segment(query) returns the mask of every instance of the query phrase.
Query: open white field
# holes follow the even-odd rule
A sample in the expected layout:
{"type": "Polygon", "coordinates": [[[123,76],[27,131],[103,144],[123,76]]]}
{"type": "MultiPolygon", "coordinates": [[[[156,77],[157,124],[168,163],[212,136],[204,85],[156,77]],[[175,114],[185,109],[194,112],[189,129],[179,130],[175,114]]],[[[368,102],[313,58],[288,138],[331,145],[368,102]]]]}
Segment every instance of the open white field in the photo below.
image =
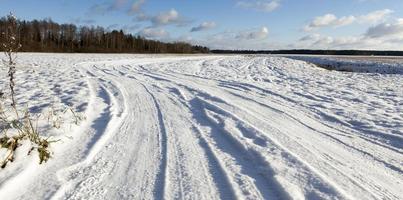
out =
{"type": "MultiPolygon", "coordinates": [[[[19,151],[16,160],[0,172],[0,199],[222,199],[403,199],[403,74],[354,73],[329,71],[304,62],[281,57],[259,56],[202,56],[95,54],[20,54],[18,62],[17,86],[18,102],[39,113],[50,107],[58,108],[70,106],[85,114],[86,120],[79,126],[67,124],[58,130],[47,131],[45,126],[41,130],[61,142],[52,144],[53,157],[45,164],[39,165],[36,155],[26,156],[26,151],[19,151]]],[[[2,68],[0,83],[2,88],[6,88],[6,71],[2,68]]]]}
{"type": "Polygon", "coordinates": [[[324,68],[333,70],[353,72],[370,73],[395,74],[403,74],[403,57],[395,56],[337,56],[315,55],[287,55],[284,57],[305,61],[316,64],[324,68]]]}

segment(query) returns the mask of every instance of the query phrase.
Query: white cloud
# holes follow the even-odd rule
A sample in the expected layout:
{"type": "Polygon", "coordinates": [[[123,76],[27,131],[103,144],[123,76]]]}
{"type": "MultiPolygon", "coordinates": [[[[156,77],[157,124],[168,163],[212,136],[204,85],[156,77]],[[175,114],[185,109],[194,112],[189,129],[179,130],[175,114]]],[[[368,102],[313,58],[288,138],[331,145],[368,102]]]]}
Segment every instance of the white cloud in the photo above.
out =
{"type": "Polygon", "coordinates": [[[393,23],[382,23],[375,26],[370,27],[365,33],[359,35],[353,36],[345,36],[337,37],[325,36],[318,34],[313,34],[305,36],[301,38],[296,42],[289,46],[291,48],[299,48],[322,49],[350,49],[373,50],[401,50],[403,45],[403,19],[398,19],[393,23]]]}
{"type": "Polygon", "coordinates": [[[306,31],[307,30],[320,27],[332,25],[331,24],[338,19],[337,18],[334,14],[325,14],[327,15],[317,17],[306,27],[306,31]]]}
{"type": "Polygon", "coordinates": [[[153,23],[153,24],[158,25],[164,25],[177,22],[179,19],[179,13],[174,9],[169,10],[171,11],[165,12],[159,13],[159,14],[155,16],[151,19],[153,23]]]}
{"type": "Polygon", "coordinates": [[[370,41],[364,39],[364,37],[360,36],[338,37],[325,36],[318,34],[313,34],[304,37],[300,39],[290,47],[294,48],[298,48],[321,49],[368,49],[369,47],[368,45],[370,41]]]}
{"type": "Polygon", "coordinates": [[[312,41],[318,40],[321,36],[320,35],[320,34],[310,34],[312,35],[307,35],[303,37],[298,40],[299,42],[312,41]]]}
{"type": "Polygon", "coordinates": [[[345,26],[350,24],[354,22],[357,19],[353,16],[349,16],[338,18],[333,14],[325,14],[327,15],[317,17],[303,29],[306,31],[310,31],[314,29],[328,26],[332,26],[336,27],[345,26]]]}
{"type": "Polygon", "coordinates": [[[322,16],[319,16],[313,19],[314,20],[304,27],[305,32],[306,31],[311,31],[318,28],[327,27],[331,26],[332,27],[339,27],[348,25],[352,24],[356,22],[363,23],[375,23],[380,21],[384,21],[393,11],[388,9],[383,9],[385,10],[380,10],[369,13],[365,15],[357,16],[344,16],[339,18],[335,15],[330,13],[322,16]]]}
{"type": "Polygon", "coordinates": [[[153,27],[159,27],[169,25],[184,26],[188,25],[192,22],[191,21],[185,18],[178,13],[175,9],[171,9],[171,10],[163,12],[161,12],[156,15],[148,15],[141,11],[137,13],[136,14],[136,18],[135,16],[134,21],[149,21],[153,27]]]}
{"type": "Polygon", "coordinates": [[[140,35],[147,38],[155,39],[159,39],[170,36],[169,35],[169,33],[163,29],[159,28],[147,27],[149,28],[145,28],[139,32],[137,33],[140,35]]]}
{"type": "Polygon", "coordinates": [[[267,12],[271,12],[278,8],[280,5],[279,0],[253,0],[249,1],[238,1],[236,5],[239,7],[247,9],[251,9],[259,11],[267,12]]]}
{"type": "Polygon", "coordinates": [[[369,28],[365,34],[365,36],[369,37],[370,38],[381,38],[386,37],[403,38],[403,19],[398,19],[393,23],[382,23],[375,26],[369,28]]]}
{"type": "Polygon", "coordinates": [[[356,17],[354,16],[344,16],[346,17],[342,17],[338,19],[334,22],[334,25],[338,27],[340,26],[344,26],[349,25],[355,22],[356,21],[356,17]]]}
{"type": "Polygon", "coordinates": [[[269,28],[265,27],[257,28],[243,30],[229,30],[222,32],[209,35],[197,39],[193,39],[191,43],[199,45],[206,46],[212,49],[227,49],[250,50],[259,50],[276,49],[282,47],[280,43],[273,41],[268,41],[269,28]]]}
{"type": "Polygon", "coordinates": [[[257,30],[248,31],[240,32],[236,37],[237,39],[250,40],[262,40],[267,38],[269,33],[269,31],[267,27],[263,27],[257,30]]]}
{"type": "Polygon", "coordinates": [[[216,27],[216,23],[214,22],[205,22],[201,23],[201,24],[197,26],[192,28],[191,31],[191,32],[195,32],[208,30],[213,28],[216,27]]]}
{"type": "Polygon", "coordinates": [[[142,10],[142,6],[145,4],[146,0],[138,0],[134,1],[128,13],[130,14],[134,14],[138,13],[142,10]]]}
{"type": "Polygon", "coordinates": [[[394,12],[395,11],[393,11],[389,9],[382,9],[384,10],[380,10],[369,13],[365,15],[363,15],[359,17],[359,21],[363,23],[376,23],[382,21],[384,21],[388,16],[394,12]]]}

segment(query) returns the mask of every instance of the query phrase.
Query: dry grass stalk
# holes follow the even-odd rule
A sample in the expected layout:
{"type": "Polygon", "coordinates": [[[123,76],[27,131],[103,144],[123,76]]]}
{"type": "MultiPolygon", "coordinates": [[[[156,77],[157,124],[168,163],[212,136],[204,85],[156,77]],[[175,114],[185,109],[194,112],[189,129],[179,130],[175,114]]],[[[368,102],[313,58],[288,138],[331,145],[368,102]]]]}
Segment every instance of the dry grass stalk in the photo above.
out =
{"type": "MultiPolygon", "coordinates": [[[[0,148],[8,149],[5,158],[0,163],[0,167],[2,168],[6,167],[8,163],[14,161],[15,153],[18,147],[21,146],[23,141],[30,141],[32,146],[27,154],[30,155],[36,148],[39,158],[39,164],[46,163],[51,156],[51,153],[49,149],[49,145],[58,141],[48,138],[44,138],[40,136],[37,123],[39,117],[35,120],[32,118],[28,108],[20,115],[19,111],[17,107],[17,102],[15,96],[15,89],[16,85],[15,81],[17,52],[21,47],[17,40],[17,21],[13,14],[7,16],[7,30],[1,34],[4,42],[1,46],[7,58],[2,60],[4,64],[8,69],[10,96],[7,97],[1,90],[0,93],[0,128],[2,136],[0,139],[0,148]],[[7,107],[6,98],[11,99],[11,105],[7,107]],[[15,113],[14,117],[10,116],[8,112],[15,113]]],[[[52,112],[52,117],[58,120],[53,123],[53,127],[60,128],[61,122],[60,123],[61,117],[52,112]]],[[[74,112],[73,109],[70,109],[75,119],[75,124],[78,124],[83,118],[82,116],[74,112]]]]}

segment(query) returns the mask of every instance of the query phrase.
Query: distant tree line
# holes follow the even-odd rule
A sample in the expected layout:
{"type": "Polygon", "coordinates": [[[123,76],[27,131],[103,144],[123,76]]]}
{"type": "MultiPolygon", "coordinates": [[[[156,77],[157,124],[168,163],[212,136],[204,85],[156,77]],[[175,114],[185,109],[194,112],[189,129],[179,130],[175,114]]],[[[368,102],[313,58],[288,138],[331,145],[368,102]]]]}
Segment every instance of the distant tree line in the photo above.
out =
{"type": "MultiPolygon", "coordinates": [[[[34,20],[30,21],[22,20],[17,20],[17,41],[23,46],[19,51],[28,52],[60,52],[83,53],[208,53],[210,49],[200,46],[194,46],[187,43],[181,42],[166,43],[158,41],[146,39],[138,35],[127,34],[120,30],[114,30],[110,31],[98,26],[81,26],[79,27],[73,24],[61,24],[54,22],[49,18],[44,20],[34,20]]],[[[7,27],[9,22],[6,17],[0,18],[0,45],[4,42],[6,38],[7,27]]]]}
{"type": "Polygon", "coordinates": [[[223,54],[298,54],[319,55],[347,55],[368,56],[403,56],[403,51],[383,51],[361,50],[308,50],[303,49],[299,50],[261,50],[263,51],[256,50],[258,51],[250,50],[211,50],[212,53],[223,54]]]}

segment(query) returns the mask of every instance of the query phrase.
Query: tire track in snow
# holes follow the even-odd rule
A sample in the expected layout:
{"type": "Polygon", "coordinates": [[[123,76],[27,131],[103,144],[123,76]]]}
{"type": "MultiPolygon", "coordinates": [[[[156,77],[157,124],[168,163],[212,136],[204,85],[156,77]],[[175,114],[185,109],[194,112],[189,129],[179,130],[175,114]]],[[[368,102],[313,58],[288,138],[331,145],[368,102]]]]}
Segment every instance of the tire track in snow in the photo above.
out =
{"type": "MultiPolygon", "coordinates": [[[[61,169],[57,173],[58,178],[62,184],[60,188],[52,195],[52,199],[57,199],[66,198],[66,193],[74,187],[75,187],[81,182],[74,182],[74,177],[81,176],[75,172],[77,169],[81,169],[89,165],[94,158],[101,150],[107,141],[112,137],[115,130],[122,122],[119,118],[122,114],[124,112],[124,103],[118,103],[115,98],[117,94],[110,91],[105,84],[105,80],[101,78],[89,71],[83,72],[83,69],[81,73],[87,74],[90,85],[91,96],[97,100],[93,101],[91,106],[95,106],[103,110],[97,116],[93,116],[86,122],[91,124],[86,128],[92,131],[91,139],[87,141],[85,149],[81,154],[84,157],[81,161],[71,166],[61,169]],[[117,108],[119,104],[122,108],[117,108]]],[[[83,66],[85,63],[81,63],[83,66]]]]}
{"type": "MultiPolygon", "coordinates": [[[[114,117],[122,117],[115,131],[95,134],[88,137],[87,148],[81,151],[79,160],[88,159],[85,164],[64,174],[64,189],[70,189],[64,197],[72,199],[204,199],[257,199],[278,198],[315,199],[379,198],[398,199],[402,196],[399,190],[401,171],[400,165],[401,152],[400,145],[383,143],[349,130],[347,123],[340,123],[338,127],[323,122],[324,118],[316,118],[314,114],[307,116],[309,106],[300,105],[288,88],[286,93],[273,90],[270,79],[282,86],[296,87],[303,82],[276,64],[290,64],[290,60],[262,58],[236,57],[184,59],[167,58],[90,63],[89,76],[95,76],[95,85],[99,90],[98,96],[110,98],[98,98],[99,119],[92,121],[103,126],[92,126],[102,132],[104,123],[114,123],[114,117]],[[375,162],[378,157],[384,164],[375,162]],[[128,113],[123,113],[123,104],[128,113]],[[270,74],[263,70],[274,70],[270,74]],[[202,194],[212,190],[210,195],[202,194]],[[289,83],[288,77],[294,82],[289,83]]],[[[323,98],[314,97],[310,100],[319,101],[323,98]]]]}
{"type": "MultiPolygon", "coordinates": [[[[271,106],[258,101],[257,100],[246,97],[246,95],[241,95],[231,91],[228,91],[230,94],[250,102],[254,102],[260,106],[268,108],[275,111],[276,112],[278,112],[278,114],[283,115],[291,119],[305,127],[325,136],[332,140],[341,144],[349,148],[357,153],[363,154],[363,156],[367,156],[370,157],[381,164],[390,169],[399,173],[403,173],[403,170],[401,169],[397,166],[393,164],[389,163],[381,158],[374,155],[369,152],[362,149],[360,149],[352,145],[347,143],[343,140],[338,138],[341,136],[345,138],[347,137],[351,140],[351,136],[347,135],[347,133],[344,134],[336,133],[340,131],[340,130],[330,126],[324,123],[321,123],[322,125],[327,127],[331,130],[335,130],[330,133],[325,132],[317,129],[312,126],[308,123],[304,122],[296,117],[286,112],[284,112],[278,109],[271,106]],[[332,134],[336,134],[338,136],[333,136],[332,134]]],[[[359,137],[362,139],[372,143],[375,142],[366,138],[359,137]]],[[[389,149],[393,151],[395,149],[389,149]]],[[[373,143],[376,144],[378,143],[373,143]]]]}
{"type": "Polygon", "coordinates": [[[165,195],[165,190],[167,182],[166,179],[167,175],[167,161],[168,157],[167,152],[167,141],[168,141],[166,129],[164,123],[162,114],[160,106],[156,98],[144,84],[141,84],[149,95],[151,96],[153,102],[156,109],[157,113],[159,128],[160,137],[159,137],[161,153],[161,162],[159,167],[159,171],[156,178],[156,183],[154,191],[155,196],[156,194],[156,199],[164,199],[165,195]]]}
{"type": "MultiPolygon", "coordinates": [[[[121,123],[115,123],[116,128],[114,132],[114,136],[109,137],[108,141],[101,142],[99,150],[93,152],[84,163],[80,163],[70,168],[69,173],[74,175],[69,177],[71,179],[69,184],[65,184],[65,189],[60,192],[55,198],[56,199],[67,197],[73,199],[89,198],[88,193],[92,194],[91,199],[104,197],[111,198],[133,198],[135,197],[148,199],[152,196],[156,197],[161,194],[156,194],[150,191],[154,185],[150,180],[156,180],[154,174],[159,170],[153,170],[153,158],[150,152],[154,152],[151,138],[146,137],[153,137],[153,126],[147,128],[147,135],[143,135],[147,144],[142,143],[141,137],[131,141],[136,141],[136,145],[130,144],[129,138],[133,138],[134,134],[125,134],[129,131],[133,129],[134,124],[141,124],[142,120],[137,120],[137,123],[130,120],[136,119],[133,113],[145,113],[144,118],[148,118],[153,117],[153,112],[149,112],[148,109],[156,110],[157,108],[153,109],[153,105],[147,106],[148,100],[138,101],[145,109],[133,108],[133,105],[141,105],[137,104],[127,103],[127,99],[133,100],[132,92],[136,92],[140,90],[125,86],[120,85],[118,81],[122,79],[108,70],[102,70],[97,67],[93,68],[97,71],[89,72],[92,76],[97,76],[99,81],[104,83],[108,87],[116,88],[122,94],[118,102],[114,102],[115,105],[125,105],[125,108],[130,109],[130,112],[124,112],[124,115],[118,115],[121,119],[121,123]],[[131,176],[137,180],[136,186],[132,185],[133,188],[128,188],[128,183],[135,181],[128,178],[116,178],[115,176],[109,177],[115,173],[122,174],[118,177],[131,176]],[[142,168],[139,162],[146,158],[145,164],[151,164],[151,167],[142,168]],[[121,184],[121,188],[111,188],[109,181],[117,185],[121,184]],[[124,158],[128,155],[134,155],[135,157],[124,158]],[[117,151],[113,153],[108,153],[111,151],[117,151]],[[131,169],[130,166],[137,166],[131,169]],[[73,191],[67,188],[74,188],[73,191]],[[122,169],[117,171],[117,167],[122,169]],[[82,172],[77,174],[78,170],[82,172]],[[127,151],[123,151],[126,147],[127,151]]],[[[142,95],[137,98],[146,99],[148,98],[142,95]]],[[[131,84],[137,85],[137,80],[131,84]]],[[[116,96],[116,93],[114,93],[109,96],[116,96]]],[[[144,90],[144,86],[138,85],[144,90]]],[[[154,127],[159,130],[161,128],[154,127]]],[[[152,100],[150,96],[149,100],[152,100]]]]}
{"type": "MultiPolygon", "coordinates": [[[[345,192],[332,182],[322,175],[314,168],[311,166],[306,164],[306,162],[276,141],[271,138],[267,138],[260,130],[255,127],[229,111],[220,107],[210,103],[208,99],[204,100],[200,99],[207,109],[212,111],[218,115],[231,118],[237,123],[240,123],[237,126],[238,130],[243,138],[235,137],[236,133],[235,130],[229,132],[224,129],[229,134],[226,134],[228,141],[231,141],[252,157],[252,161],[258,166],[266,167],[268,171],[264,174],[269,177],[274,177],[273,170],[270,165],[270,162],[266,160],[265,156],[276,156],[276,151],[280,151],[280,158],[275,159],[278,161],[284,160],[287,167],[292,167],[299,170],[298,174],[305,174],[309,173],[309,181],[304,184],[306,184],[325,194],[339,198],[346,198],[345,192]],[[252,140],[250,144],[242,142],[242,141],[252,140]],[[270,151],[265,150],[266,147],[270,147],[270,151]],[[253,146],[259,147],[256,150],[253,146]]],[[[217,118],[222,127],[224,127],[224,122],[222,118],[217,118]]],[[[274,184],[280,185],[276,179],[274,184]]]]}
{"type": "MultiPolygon", "coordinates": [[[[224,136],[230,134],[223,128],[221,123],[217,124],[207,114],[203,103],[197,97],[189,102],[193,114],[194,112],[194,119],[203,126],[209,127],[211,130],[208,137],[215,143],[214,147],[216,152],[222,151],[221,158],[220,160],[226,160],[224,155],[229,154],[234,160],[235,164],[241,166],[241,173],[234,177],[237,173],[232,174],[230,180],[235,184],[239,184],[240,187],[238,195],[243,195],[248,198],[273,199],[287,199],[289,198],[279,184],[274,181],[272,177],[266,179],[258,174],[262,171],[258,170],[256,171],[257,166],[253,166],[254,161],[252,158],[249,163],[249,161],[244,161],[245,158],[249,156],[248,153],[244,152],[243,153],[245,157],[241,157],[239,150],[240,150],[235,144],[231,144],[224,136]],[[259,196],[254,196],[248,197],[254,189],[252,185],[248,185],[247,180],[241,175],[245,175],[253,179],[256,184],[257,190],[254,192],[260,192],[259,196]]],[[[226,168],[236,167],[235,166],[231,166],[227,165],[226,168]]]]}
{"type": "MultiPolygon", "coordinates": [[[[351,181],[355,182],[354,179],[355,181],[356,177],[348,176],[348,177],[351,181]]],[[[373,191],[369,188],[365,188],[365,186],[360,185],[364,188],[366,189],[364,190],[371,191],[373,191]]],[[[255,110],[256,113],[259,113],[259,110],[255,110]]],[[[233,98],[227,97],[228,99],[232,99],[233,98]]],[[[263,117],[261,120],[264,121],[265,121],[263,117]]],[[[380,192],[382,193],[380,194],[384,193],[382,191],[377,191],[380,192]]],[[[333,166],[334,169],[337,169],[335,168],[337,167],[333,166]]],[[[363,158],[367,157],[365,156],[361,157],[363,158]]],[[[356,184],[359,184],[357,181],[356,184]]],[[[390,195],[386,193],[385,193],[384,194],[390,195]]],[[[377,188],[374,189],[377,190],[377,188]]]]}
{"type": "MultiPolygon", "coordinates": [[[[203,134],[203,129],[200,125],[200,123],[192,121],[192,129],[198,141],[199,146],[203,149],[207,157],[210,174],[214,178],[214,183],[217,187],[220,195],[220,199],[237,199],[235,188],[231,182],[229,173],[225,169],[224,164],[218,157],[216,152],[212,144],[208,142],[206,138],[203,134]]],[[[184,107],[188,108],[191,113],[193,118],[195,118],[195,113],[194,109],[190,106],[188,101],[178,89],[175,90],[178,92],[173,92],[178,96],[178,100],[184,107]]]]}
{"type": "MultiPolygon", "coordinates": [[[[190,122],[191,124],[191,130],[195,134],[197,142],[199,146],[204,152],[208,160],[207,166],[210,173],[205,175],[208,179],[211,175],[214,181],[213,183],[217,188],[221,199],[236,199],[235,193],[233,188],[230,182],[229,183],[228,175],[224,169],[223,169],[222,165],[210,146],[201,134],[202,131],[198,127],[194,122],[190,122]]],[[[186,104],[185,97],[180,95],[178,96],[174,95],[170,95],[172,102],[177,102],[181,105],[186,108],[190,111],[190,107],[186,104]]],[[[174,137],[184,137],[173,131],[170,140],[175,142],[178,140],[174,137]]],[[[199,198],[202,196],[206,198],[206,194],[199,194],[195,193],[185,198],[193,198],[197,196],[199,198]]],[[[145,74],[141,74],[142,76],[151,78],[152,76],[145,74]]],[[[149,81],[142,81],[144,87],[149,81]]],[[[176,160],[175,163],[182,162],[186,160],[176,160]]],[[[159,87],[153,84],[149,83],[148,85],[155,87],[159,87]]],[[[135,77],[130,77],[138,80],[140,78],[135,77]]],[[[192,188],[196,191],[201,188],[192,188]]],[[[193,163],[188,163],[190,168],[193,163]]],[[[178,154],[178,152],[172,152],[172,154],[178,154]]],[[[182,180],[179,180],[182,188],[182,180]]],[[[163,81],[169,82],[169,80],[165,80],[163,81]]],[[[177,147],[173,147],[176,151],[177,147]]],[[[153,80],[157,77],[153,77],[152,80],[153,80]]],[[[199,187],[205,187],[204,186],[197,186],[199,187]]],[[[162,96],[164,96],[168,93],[166,93],[162,96]]],[[[183,159],[185,157],[179,157],[183,159]]],[[[210,197],[206,199],[214,198],[210,197]]],[[[177,95],[178,93],[173,92],[177,95]]],[[[188,183],[185,185],[189,186],[188,183]]],[[[154,96],[155,100],[157,98],[154,96]]],[[[183,145],[182,143],[178,145],[183,145]]],[[[178,176],[173,174],[171,175],[178,176]]],[[[151,91],[148,92],[151,93],[151,91]]]]}
{"type": "Polygon", "coordinates": [[[185,97],[170,84],[166,85],[155,82],[144,81],[154,89],[152,90],[162,107],[165,124],[169,134],[168,137],[168,155],[172,155],[168,161],[168,174],[167,179],[170,183],[166,188],[170,198],[179,199],[213,199],[219,196],[222,199],[235,199],[234,191],[221,167],[214,158],[211,151],[209,151],[206,143],[201,136],[201,131],[194,123],[190,110],[184,102],[185,97]],[[170,94],[171,91],[174,95],[170,94]]]}
{"type": "MultiPolygon", "coordinates": [[[[153,74],[155,75],[149,76],[149,77],[153,78],[159,81],[169,81],[169,82],[171,81],[167,79],[170,79],[168,74],[165,74],[162,76],[166,78],[158,78],[156,77],[160,75],[153,74]]],[[[214,98],[210,98],[211,97],[207,98],[214,101],[218,99],[214,98]]],[[[206,96],[206,93],[202,94],[204,93],[200,93],[205,96],[206,96]]],[[[352,177],[350,177],[348,178],[351,180],[354,180],[350,178],[352,177]]],[[[366,189],[364,189],[368,191],[370,190],[366,189]]],[[[180,79],[179,77],[178,80],[180,79]]],[[[366,187],[361,187],[364,188],[366,187]]],[[[172,78],[171,80],[173,80],[172,78]]],[[[177,81],[176,79],[175,81],[177,81]]],[[[193,90],[192,88],[191,90],[193,90]]],[[[356,184],[358,184],[357,182],[356,184]]]]}
{"type": "MultiPolygon", "coordinates": [[[[271,198],[288,199],[287,195],[280,187],[276,181],[270,181],[267,185],[265,180],[260,177],[251,170],[246,171],[242,171],[242,175],[235,172],[230,173],[231,169],[230,165],[226,164],[225,157],[222,157],[223,153],[219,153],[222,145],[218,146],[215,144],[217,140],[209,138],[214,136],[204,136],[207,132],[211,132],[211,135],[216,135],[220,132],[226,132],[226,130],[222,129],[219,125],[215,125],[214,122],[210,121],[202,104],[198,97],[194,97],[189,101],[182,101],[183,104],[190,109],[196,122],[195,123],[195,132],[197,132],[201,140],[201,145],[205,146],[206,150],[211,157],[212,163],[218,163],[219,167],[226,178],[227,182],[225,185],[232,185],[229,190],[232,190],[232,194],[236,194],[238,197],[243,196],[249,199],[257,199],[255,198],[264,199],[271,198]],[[258,182],[258,187],[261,189],[255,190],[256,194],[253,194],[254,189],[250,188],[246,188],[253,186],[247,184],[248,180],[241,177],[245,175],[252,178],[258,182]],[[208,130],[202,131],[206,128],[196,128],[201,125],[208,127],[211,131],[208,130]],[[276,184],[275,189],[271,188],[276,184]],[[273,190],[270,192],[267,190],[273,190]],[[253,197],[252,195],[258,195],[253,197]],[[239,188],[235,190],[234,188],[239,188]]],[[[171,81],[167,79],[157,77],[153,75],[144,74],[145,76],[157,81],[171,83],[171,81]]],[[[249,168],[254,168],[249,164],[245,164],[248,162],[241,162],[242,158],[235,156],[236,160],[242,163],[249,168]]],[[[184,87],[194,93],[195,90],[184,87]]],[[[231,198],[229,199],[235,198],[226,196],[224,199],[231,198]]],[[[181,92],[175,92],[181,97],[181,92]]],[[[267,180],[273,179],[274,178],[269,176],[267,180]]],[[[252,154],[246,153],[249,157],[252,154]]],[[[223,185],[219,188],[226,187],[226,186],[223,185]]],[[[225,141],[225,139],[221,139],[220,141],[225,141]]],[[[204,94],[206,97],[208,94],[204,94]]]]}
{"type": "MultiPolygon", "coordinates": [[[[190,102],[186,102],[192,111],[192,113],[205,113],[205,107],[199,105],[206,105],[204,106],[210,105],[210,106],[206,107],[216,111],[221,110],[201,99],[206,98],[207,100],[216,101],[221,103],[225,103],[224,101],[216,97],[214,97],[207,93],[199,90],[200,89],[191,88],[191,86],[186,86],[179,81],[175,79],[169,80],[169,75],[163,75],[163,78],[158,75],[153,73],[153,75],[143,74],[148,77],[153,79],[158,82],[164,82],[178,84],[178,85],[191,93],[195,94],[196,98],[195,96],[190,102]],[[197,111],[201,109],[203,111],[197,111]],[[193,101],[193,106],[192,104],[193,101]]],[[[195,120],[196,119],[197,124],[201,124],[209,127],[213,127],[214,132],[224,132],[228,136],[227,139],[220,138],[220,141],[233,141],[235,148],[240,150],[246,154],[246,155],[250,156],[254,154],[259,156],[259,153],[253,153],[252,151],[246,150],[242,148],[238,148],[240,143],[234,138],[231,139],[230,135],[233,133],[227,132],[222,126],[215,124],[214,120],[205,121],[212,118],[205,114],[198,114],[201,116],[194,116],[195,120]],[[202,120],[198,122],[197,120],[202,120]]],[[[269,167],[268,169],[268,174],[267,176],[271,186],[276,185],[278,187],[272,190],[274,191],[269,192],[262,188],[258,191],[263,192],[264,198],[273,198],[273,196],[279,196],[282,198],[287,198],[285,192],[281,188],[280,184],[273,180],[273,176],[269,167]],[[278,192],[279,189],[282,192],[278,192]]],[[[253,175],[253,173],[246,172],[247,176],[251,176],[259,179],[261,184],[267,181],[260,179],[261,177],[253,175]]],[[[262,166],[270,167],[266,164],[260,163],[258,161],[263,159],[254,156],[258,166],[262,166]]],[[[232,185],[238,185],[233,181],[234,176],[230,174],[229,179],[232,185]]],[[[218,134],[212,134],[210,137],[220,135],[218,134]]],[[[238,195],[243,195],[239,192],[234,192],[238,195]]],[[[330,189],[329,191],[333,191],[332,193],[334,194],[334,190],[330,189]]],[[[218,148],[214,145],[213,145],[214,149],[218,148]]],[[[232,154],[236,157],[238,156],[236,154],[232,154]]],[[[219,111],[225,113],[227,111],[219,111]]],[[[325,186],[319,186],[319,188],[324,187],[325,186]]],[[[241,120],[237,118],[238,122],[241,120]]],[[[240,161],[240,158],[236,159],[240,161]]],[[[218,160],[222,160],[222,158],[218,160]]],[[[254,161],[254,159],[250,160],[254,161]]],[[[219,148],[222,146],[217,147],[219,148]]],[[[210,140],[205,140],[208,141],[210,140]]],[[[215,141],[217,140],[212,140],[215,141]]],[[[223,154],[218,154],[221,155],[223,154]]],[[[259,171],[261,170],[256,170],[259,171]]],[[[310,172],[313,173],[315,172],[310,172]]],[[[336,189],[339,190],[341,189],[336,189]]]]}
{"type": "MultiPolygon", "coordinates": [[[[351,138],[355,136],[373,144],[378,145],[382,147],[390,150],[400,154],[403,153],[402,149],[398,149],[392,146],[388,146],[378,141],[371,137],[366,136],[361,133],[356,133],[357,131],[353,129],[345,127],[341,127],[335,126],[324,120],[320,122],[323,126],[329,127],[328,128],[341,133],[336,133],[342,136],[351,138]],[[351,133],[355,133],[355,135],[351,135],[351,133]]],[[[267,105],[261,103],[256,100],[247,97],[251,93],[255,95],[252,91],[255,92],[247,87],[236,84],[225,82],[220,81],[220,86],[225,88],[227,91],[231,93],[231,94],[249,101],[255,102],[260,105],[267,107],[267,105]],[[234,90],[238,92],[247,92],[247,94],[244,93],[243,96],[230,91],[228,89],[234,90]]],[[[395,171],[400,172],[403,170],[397,167],[397,166],[389,164],[382,160],[382,157],[378,158],[373,158],[378,160],[388,167],[395,171]]],[[[287,107],[291,110],[293,109],[293,105],[291,108],[290,106],[278,101],[275,102],[283,107],[287,107]]],[[[315,111],[320,118],[327,115],[318,111],[315,111]]],[[[267,98],[267,96],[262,93],[258,92],[260,98],[267,98]]],[[[293,117],[285,112],[282,112],[282,114],[285,114],[291,118],[293,117]]],[[[311,117],[312,119],[317,121],[319,117],[311,117]]],[[[307,106],[301,105],[308,110],[309,110],[307,106]]],[[[361,150],[365,155],[368,152],[361,150]]],[[[269,108],[273,109],[270,105],[269,108]]],[[[367,154],[372,155],[373,154],[367,154]]],[[[301,120],[296,120],[299,121],[301,120]]]]}
{"type": "MultiPolygon", "coordinates": [[[[356,185],[360,188],[368,193],[373,197],[371,198],[375,198],[377,195],[374,194],[371,189],[365,186],[361,183],[356,181],[351,175],[346,174],[338,169],[335,165],[334,167],[329,161],[328,163],[331,168],[332,168],[331,172],[335,171],[339,173],[339,174],[343,174],[347,179],[348,180],[356,185]]],[[[209,101],[215,102],[219,104],[226,104],[228,103],[219,98],[211,96],[204,92],[201,92],[197,89],[191,89],[200,94],[204,97],[206,97],[206,102],[209,101]]],[[[336,189],[336,191],[342,192],[341,194],[345,195],[345,192],[336,184],[332,181],[328,180],[326,176],[320,175],[321,179],[326,182],[330,183],[330,185],[336,189]]],[[[207,104],[212,106],[212,110],[222,110],[220,111],[226,113],[229,111],[224,111],[224,109],[220,108],[213,104],[207,104]]],[[[306,165],[311,169],[312,169],[312,173],[316,173],[319,171],[310,165],[306,165]]],[[[285,133],[284,135],[283,132],[279,130],[275,130],[281,135],[283,135],[283,137],[287,137],[285,133]]],[[[306,163],[305,161],[297,157],[302,163],[306,163]]],[[[311,151],[310,148],[304,147],[307,151],[311,151]]],[[[238,121],[242,121],[239,117],[235,117],[238,121]]],[[[261,119],[259,119],[263,122],[267,120],[261,119]]],[[[286,150],[287,152],[291,152],[292,151],[286,150]]],[[[297,143],[299,142],[295,141],[293,141],[297,143]]]]}

